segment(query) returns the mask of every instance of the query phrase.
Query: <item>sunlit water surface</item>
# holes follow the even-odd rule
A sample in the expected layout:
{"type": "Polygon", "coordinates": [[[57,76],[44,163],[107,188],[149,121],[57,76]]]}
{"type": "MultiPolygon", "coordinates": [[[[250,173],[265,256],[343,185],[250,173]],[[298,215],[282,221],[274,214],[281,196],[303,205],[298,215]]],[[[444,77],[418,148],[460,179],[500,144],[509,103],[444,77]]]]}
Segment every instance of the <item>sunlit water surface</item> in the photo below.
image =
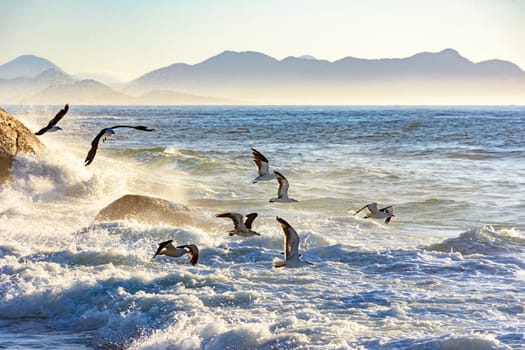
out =
{"type": "MultiPolygon", "coordinates": [[[[64,130],[39,137],[49,150],[43,158],[19,157],[12,168],[12,181],[0,186],[0,348],[255,349],[524,349],[525,337],[525,107],[474,108],[242,107],[134,107],[72,106],[60,124],[64,130]],[[165,199],[188,207],[200,220],[177,226],[129,221],[94,223],[97,211],[129,192],[165,199]],[[302,257],[315,265],[296,269],[272,269],[272,259],[282,256],[283,232],[274,217],[283,217],[299,232],[302,257]],[[289,195],[300,202],[290,204],[268,203],[278,193],[276,180],[251,184],[256,172],[249,147],[255,147],[269,158],[271,168],[280,170],[290,182],[289,195]],[[258,212],[254,227],[262,236],[246,238],[227,236],[232,222],[214,216],[224,211],[258,212]],[[162,256],[151,260],[159,242],[172,239],[178,244],[194,243],[200,247],[199,264],[191,267],[186,256],[178,259],[162,256]],[[155,127],[154,133],[118,128],[114,136],[101,145],[91,166],[82,165],[91,141],[101,128],[122,124],[155,127]],[[395,216],[390,224],[352,214],[369,202],[394,206],[395,216]]],[[[60,106],[6,107],[34,131],[40,128],[59,110],[60,106]]]]}

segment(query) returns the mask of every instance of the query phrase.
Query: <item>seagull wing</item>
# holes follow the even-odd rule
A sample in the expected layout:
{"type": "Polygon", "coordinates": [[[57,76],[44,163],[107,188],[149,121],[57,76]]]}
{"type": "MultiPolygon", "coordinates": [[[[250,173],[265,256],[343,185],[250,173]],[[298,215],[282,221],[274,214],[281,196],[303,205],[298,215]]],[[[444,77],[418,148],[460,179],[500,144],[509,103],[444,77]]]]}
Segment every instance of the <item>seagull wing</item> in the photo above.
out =
{"type": "Polygon", "coordinates": [[[277,221],[281,224],[285,237],[284,243],[285,253],[285,259],[299,259],[299,251],[298,253],[300,239],[297,233],[293,227],[286,221],[280,217],[276,217],[277,221]]]}
{"type": "Polygon", "coordinates": [[[38,135],[41,135],[45,133],[47,131],[53,126],[57,124],[64,115],[68,112],[69,106],[70,105],[66,104],[63,109],[62,109],[56,114],[54,118],[49,121],[48,125],[43,128],[34,134],[38,135]]]}
{"type": "Polygon", "coordinates": [[[199,257],[199,250],[197,246],[192,244],[190,245],[184,245],[176,247],[178,248],[183,248],[190,256],[190,261],[191,265],[196,265],[198,261],[199,257]]]}
{"type": "Polygon", "coordinates": [[[357,214],[367,207],[368,206],[365,206],[355,212],[353,215],[356,215],[357,214]]]}
{"type": "Polygon", "coordinates": [[[143,131],[154,131],[154,129],[151,129],[145,126],[137,126],[121,125],[117,125],[109,128],[105,128],[101,130],[93,140],[91,144],[91,148],[85,160],[85,164],[86,166],[90,164],[93,160],[96,154],[98,147],[99,142],[102,137],[107,130],[109,130],[117,128],[131,128],[143,131]]]}
{"type": "Polygon", "coordinates": [[[261,153],[255,149],[251,147],[253,159],[258,168],[259,177],[260,176],[268,175],[269,173],[269,162],[267,158],[261,153]]]}
{"type": "Polygon", "coordinates": [[[109,129],[122,128],[132,128],[137,130],[146,131],[154,131],[154,129],[151,129],[146,126],[138,126],[120,125],[115,125],[117,126],[113,126],[109,129]]]}
{"type": "Polygon", "coordinates": [[[377,204],[378,203],[374,202],[372,203],[371,203],[366,206],[369,211],[373,214],[378,213],[378,209],[377,204]]]}
{"type": "Polygon", "coordinates": [[[251,213],[247,215],[246,214],[246,219],[244,224],[246,227],[246,228],[250,229],[252,228],[252,224],[254,220],[255,220],[258,215],[257,213],[251,213]]]}
{"type": "Polygon", "coordinates": [[[103,128],[92,141],[91,144],[91,148],[88,153],[85,160],[85,166],[86,166],[92,163],[96,154],[100,140],[105,133],[107,129],[108,128],[103,128]]]}
{"type": "Polygon", "coordinates": [[[277,174],[277,180],[279,184],[278,193],[278,198],[287,198],[288,196],[289,183],[285,177],[279,172],[274,170],[274,173],[277,174]]]}
{"type": "Polygon", "coordinates": [[[245,226],[243,223],[243,216],[239,213],[224,213],[220,214],[217,214],[216,217],[226,217],[232,219],[235,229],[237,229],[241,228],[245,226]]]}
{"type": "Polygon", "coordinates": [[[173,242],[173,240],[169,240],[164,242],[159,243],[159,246],[153,257],[154,259],[165,247],[173,242]]]}
{"type": "Polygon", "coordinates": [[[355,215],[361,211],[366,208],[371,212],[369,213],[376,213],[377,211],[377,203],[374,202],[366,205],[354,213],[353,215],[355,215]]]}

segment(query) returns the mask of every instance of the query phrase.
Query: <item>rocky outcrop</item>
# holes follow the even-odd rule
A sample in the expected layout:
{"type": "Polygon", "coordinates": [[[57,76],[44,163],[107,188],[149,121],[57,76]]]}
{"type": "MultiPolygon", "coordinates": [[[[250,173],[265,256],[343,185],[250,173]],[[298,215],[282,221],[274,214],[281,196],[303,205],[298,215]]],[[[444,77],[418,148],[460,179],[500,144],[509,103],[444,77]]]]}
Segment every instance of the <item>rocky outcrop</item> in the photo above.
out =
{"type": "Polygon", "coordinates": [[[6,111],[0,108],[0,183],[4,182],[9,176],[9,171],[14,158],[20,153],[37,154],[44,150],[44,146],[33,133],[22,123],[6,111]]]}
{"type": "Polygon", "coordinates": [[[143,223],[155,225],[161,223],[167,224],[178,227],[185,226],[205,226],[207,220],[196,215],[188,208],[163,199],[139,195],[134,195],[128,194],[116,200],[101,210],[100,210],[95,219],[96,222],[100,222],[124,220],[135,220],[143,223]]]}

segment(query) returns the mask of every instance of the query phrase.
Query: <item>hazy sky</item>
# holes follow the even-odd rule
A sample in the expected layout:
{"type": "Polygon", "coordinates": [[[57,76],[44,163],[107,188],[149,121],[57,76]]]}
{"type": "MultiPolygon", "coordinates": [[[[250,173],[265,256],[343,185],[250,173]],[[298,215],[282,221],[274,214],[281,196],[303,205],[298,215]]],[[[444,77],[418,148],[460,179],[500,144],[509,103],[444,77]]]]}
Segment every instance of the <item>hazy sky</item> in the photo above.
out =
{"type": "Polygon", "coordinates": [[[525,0],[269,0],[259,1],[237,0],[0,0],[0,65],[22,54],[31,54],[47,58],[71,74],[86,72],[107,73],[125,80],[133,79],[149,71],[178,62],[195,64],[226,50],[262,52],[279,59],[289,56],[311,55],[332,61],[348,56],[365,58],[406,57],[421,51],[437,52],[445,48],[454,48],[467,58],[475,62],[495,58],[512,61],[525,70],[525,0]]]}

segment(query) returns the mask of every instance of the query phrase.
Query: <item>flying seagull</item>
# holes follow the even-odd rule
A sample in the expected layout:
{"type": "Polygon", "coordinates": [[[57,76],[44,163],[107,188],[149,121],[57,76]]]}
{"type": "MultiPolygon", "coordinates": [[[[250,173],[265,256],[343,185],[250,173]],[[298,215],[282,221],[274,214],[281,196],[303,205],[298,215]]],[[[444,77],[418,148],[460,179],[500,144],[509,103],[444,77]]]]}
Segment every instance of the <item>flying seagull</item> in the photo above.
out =
{"type": "Polygon", "coordinates": [[[260,234],[252,230],[252,224],[255,219],[258,215],[257,213],[251,213],[246,215],[246,219],[243,224],[243,215],[239,213],[232,213],[228,212],[228,213],[217,214],[216,217],[223,217],[232,219],[234,225],[234,229],[228,232],[230,236],[237,235],[245,237],[248,237],[256,235],[260,236],[260,234]]]}
{"type": "Polygon", "coordinates": [[[366,205],[362,208],[355,212],[353,215],[355,215],[364,209],[367,208],[369,212],[370,213],[366,214],[364,218],[368,218],[383,219],[384,217],[386,223],[388,224],[391,220],[391,218],[395,216],[394,214],[393,207],[391,206],[386,207],[379,209],[378,210],[377,203],[375,202],[366,205]]]}
{"type": "Polygon", "coordinates": [[[259,181],[266,181],[275,179],[277,177],[275,174],[271,174],[269,170],[269,163],[267,158],[261,153],[255,149],[251,147],[253,159],[256,165],[257,165],[259,176],[254,179],[252,183],[256,183],[259,181]]]}
{"type": "Polygon", "coordinates": [[[36,132],[35,135],[42,135],[47,132],[52,132],[60,130],[63,130],[58,126],[56,125],[68,111],[69,110],[69,106],[70,105],[66,104],[63,109],[62,109],[56,114],[54,118],[49,121],[48,125],[36,132]]]}
{"type": "Polygon", "coordinates": [[[158,255],[165,255],[173,257],[180,257],[186,254],[190,254],[190,262],[192,265],[196,265],[198,261],[199,255],[199,250],[196,245],[191,244],[189,245],[182,245],[176,247],[172,244],[173,240],[169,240],[164,242],[159,243],[159,246],[153,257],[153,259],[158,255]]]}
{"type": "Polygon", "coordinates": [[[274,174],[277,176],[277,180],[279,184],[278,191],[278,196],[279,197],[270,199],[269,202],[288,203],[295,202],[299,202],[293,198],[289,198],[288,195],[289,184],[286,178],[279,172],[274,170],[274,174]]]}
{"type": "Polygon", "coordinates": [[[108,128],[102,129],[92,141],[91,144],[91,148],[89,151],[85,160],[85,166],[91,164],[95,157],[100,140],[102,137],[103,142],[112,135],[116,134],[113,129],[120,128],[131,128],[143,131],[154,131],[154,129],[150,129],[145,126],[134,126],[122,125],[118,125],[108,128]]]}
{"type": "Polygon", "coordinates": [[[298,235],[294,228],[286,221],[280,217],[276,217],[276,220],[280,223],[283,230],[284,236],[284,260],[278,258],[274,258],[273,263],[273,267],[300,267],[314,264],[300,259],[300,255],[298,251],[299,247],[300,240],[298,235]]]}

